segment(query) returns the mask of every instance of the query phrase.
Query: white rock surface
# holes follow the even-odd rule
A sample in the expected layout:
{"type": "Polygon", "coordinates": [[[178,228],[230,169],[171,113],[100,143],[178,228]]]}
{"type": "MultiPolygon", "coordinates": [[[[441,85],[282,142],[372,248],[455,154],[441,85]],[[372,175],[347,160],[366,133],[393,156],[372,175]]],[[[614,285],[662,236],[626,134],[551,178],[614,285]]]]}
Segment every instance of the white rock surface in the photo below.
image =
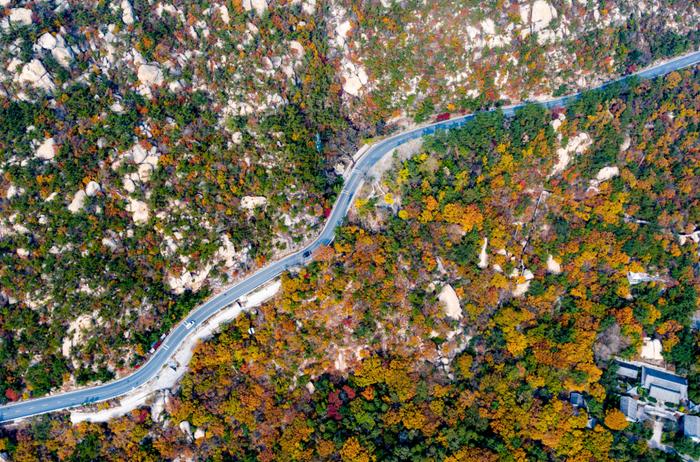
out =
{"type": "Polygon", "coordinates": [[[6,192],[6,199],[11,199],[15,197],[19,196],[24,193],[24,189],[16,186],[12,184],[11,183],[6,192]]]}
{"type": "Polygon", "coordinates": [[[37,44],[41,47],[48,50],[53,50],[57,46],[58,42],[55,36],[48,32],[46,32],[37,40],[37,44]]]}
{"type": "Polygon", "coordinates": [[[55,89],[55,85],[42,63],[38,59],[34,59],[22,67],[21,74],[17,77],[17,81],[21,84],[30,84],[36,88],[45,90],[49,93],[55,89]]]}
{"type": "Polygon", "coordinates": [[[168,391],[158,392],[151,405],[151,419],[155,422],[161,422],[163,419],[162,414],[165,409],[167,400],[166,395],[168,391]]]}
{"type": "Polygon", "coordinates": [[[573,153],[579,154],[583,153],[590,145],[593,142],[588,134],[583,132],[569,139],[566,147],[557,149],[558,161],[550,175],[551,177],[564,171],[570,162],[571,156],[573,153]]]}
{"type": "Polygon", "coordinates": [[[186,435],[190,441],[194,438],[193,437],[190,423],[187,421],[183,421],[179,423],[179,428],[182,432],[182,433],[186,435]]]}
{"type": "Polygon", "coordinates": [[[309,15],[313,15],[316,9],[316,0],[304,0],[302,4],[302,11],[307,14],[309,15]]]}
{"type": "Polygon", "coordinates": [[[131,173],[124,176],[122,182],[123,188],[129,193],[135,192],[136,188],[136,181],[140,179],[138,173],[131,173]]]}
{"type": "Polygon", "coordinates": [[[55,156],[56,149],[55,148],[56,144],[54,138],[53,137],[45,139],[42,143],[37,149],[35,153],[35,157],[45,160],[52,160],[55,156]]]}
{"type": "Polygon", "coordinates": [[[241,207],[247,210],[251,211],[258,207],[264,206],[267,202],[267,198],[263,196],[244,196],[241,200],[241,207]]]}
{"type": "MultiPolygon", "coordinates": [[[[524,281],[516,284],[516,288],[512,291],[513,297],[520,297],[527,293],[531,281],[534,277],[533,273],[529,269],[525,269],[522,274],[524,281]]],[[[517,269],[512,272],[510,276],[513,278],[520,278],[520,274],[517,269]]]]}
{"type": "Polygon", "coordinates": [[[353,66],[346,68],[343,74],[343,90],[347,93],[354,96],[360,96],[360,91],[368,82],[368,77],[364,68],[360,66],[353,66]]]}
{"type": "Polygon", "coordinates": [[[181,294],[185,292],[185,290],[189,290],[196,292],[201,288],[213,266],[207,263],[201,270],[193,272],[183,268],[179,276],[168,274],[167,279],[168,284],[174,294],[181,294]]]}
{"type": "Polygon", "coordinates": [[[345,354],[343,350],[340,350],[337,355],[334,361],[334,366],[335,370],[339,371],[343,371],[348,368],[347,367],[347,362],[345,358],[345,354]]]}
{"type": "Polygon", "coordinates": [[[67,336],[63,338],[62,345],[62,355],[67,358],[70,357],[71,348],[76,345],[80,345],[84,342],[85,336],[85,331],[91,327],[94,318],[94,314],[85,314],[81,315],[73,321],[70,324],[66,331],[67,336]]]}
{"type": "Polygon", "coordinates": [[[628,150],[631,144],[631,138],[629,134],[626,134],[621,145],[620,146],[619,150],[620,152],[624,152],[628,150]]]}
{"type": "Polygon", "coordinates": [[[57,62],[66,68],[69,68],[71,63],[73,60],[73,54],[70,48],[66,47],[57,47],[50,51],[57,62]]]}
{"type": "Polygon", "coordinates": [[[450,318],[456,320],[461,319],[463,315],[459,300],[455,291],[450,284],[446,284],[441,290],[440,294],[438,295],[438,299],[444,306],[445,315],[450,318]]]}
{"type": "Polygon", "coordinates": [[[228,9],[226,5],[219,5],[218,7],[218,11],[222,21],[226,24],[230,24],[230,17],[228,9]]]}
{"type": "Polygon", "coordinates": [[[532,30],[537,32],[547,27],[553,19],[557,17],[557,12],[549,3],[543,0],[536,0],[530,9],[530,4],[523,4],[520,8],[521,19],[524,24],[531,24],[532,30]]]}
{"type": "Polygon", "coordinates": [[[97,193],[101,191],[101,187],[98,183],[94,181],[90,181],[86,186],[85,188],[85,192],[88,197],[92,197],[96,195],[97,193]]]}
{"type": "Polygon", "coordinates": [[[555,260],[553,256],[549,253],[548,258],[546,263],[547,265],[547,271],[553,274],[560,274],[561,272],[561,264],[555,260]]]}
{"type": "Polygon", "coordinates": [[[484,240],[479,256],[479,260],[478,267],[482,269],[485,269],[488,265],[488,253],[487,255],[488,238],[484,238],[484,240]]]}
{"type": "Polygon", "coordinates": [[[157,65],[153,64],[143,64],[138,67],[137,75],[139,80],[142,84],[147,86],[156,85],[160,85],[163,81],[163,74],[161,69],[157,65]]]}
{"type": "Polygon", "coordinates": [[[56,35],[46,32],[37,41],[37,46],[50,51],[55,59],[63,66],[69,68],[73,59],[73,53],[71,48],[66,45],[65,41],[61,35],[56,35]]]}
{"type": "Polygon", "coordinates": [[[122,0],[120,5],[122,12],[122,20],[125,24],[130,25],[134,24],[135,20],[134,13],[131,3],[127,0],[122,0]]]}
{"type": "Polygon", "coordinates": [[[119,246],[117,242],[113,239],[108,237],[103,237],[101,241],[102,245],[103,245],[113,251],[117,249],[119,246]]]}
{"type": "Polygon", "coordinates": [[[645,272],[628,272],[627,277],[628,281],[630,285],[635,285],[646,282],[656,281],[660,279],[660,278],[656,276],[652,276],[645,272]]]}
{"type": "Polygon", "coordinates": [[[32,10],[27,8],[11,8],[9,14],[9,20],[13,23],[24,25],[32,25],[32,10]]]}
{"type": "Polygon", "coordinates": [[[615,177],[619,175],[619,168],[616,166],[606,166],[600,170],[596,175],[596,181],[601,182],[606,181],[615,177]]]}
{"type": "Polygon", "coordinates": [[[643,345],[640,354],[642,358],[650,360],[659,361],[663,361],[662,350],[662,342],[658,339],[652,339],[646,336],[643,340],[643,345]]]}
{"type": "Polygon", "coordinates": [[[268,5],[266,0],[243,0],[242,3],[243,8],[247,11],[255,10],[256,13],[261,16],[268,9],[268,5]]]}
{"type": "Polygon", "coordinates": [[[227,234],[222,235],[222,243],[221,247],[217,250],[217,257],[224,262],[224,264],[228,269],[234,266],[236,262],[235,258],[237,255],[233,244],[227,234]]]}
{"type": "Polygon", "coordinates": [[[304,50],[303,45],[299,42],[295,40],[293,40],[289,42],[289,48],[292,53],[295,57],[299,58],[304,56],[304,50]]]}
{"type": "Polygon", "coordinates": [[[129,202],[126,207],[127,211],[132,213],[132,218],[135,224],[139,225],[147,223],[149,218],[149,210],[148,206],[145,202],[129,197],[129,202]]]}
{"type": "Polygon", "coordinates": [[[335,39],[337,46],[341,47],[345,47],[348,34],[352,27],[349,20],[345,20],[345,21],[338,23],[335,29],[336,34],[335,35],[335,39]]]}
{"type": "Polygon", "coordinates": [[[700,243],[700,230],[697,230],[692,233],[688,234],[680,234],[678,235],[680,246],[684,245],[690,240],[695,243],[700,243]]]}
{"type": "Polygon", "coordinates": [[[481,26],[482,31],[484,34],[493,35],[496,33],[495,24],[493,20],[489,18],[482,20],[480,24],[481,26]]]}
{"type": "Polygon", "coordinates": [[[148,156],[148,152],[145,149],[140,143],[136,143],[131,149],[124,154],[125,158],[127,156],[131,158],[134,163],[139,164],[145,161],[146,157],[148,156]]]}
{"type": "Polygon", "coordinates": [[[68,210],[72,212],[72,213],[76,213],[80,211],[84,206],[85,200],[87,196],[85,191],[82,189],[77,191],[74,196],[71,202],[68,206],[68,210]]]}

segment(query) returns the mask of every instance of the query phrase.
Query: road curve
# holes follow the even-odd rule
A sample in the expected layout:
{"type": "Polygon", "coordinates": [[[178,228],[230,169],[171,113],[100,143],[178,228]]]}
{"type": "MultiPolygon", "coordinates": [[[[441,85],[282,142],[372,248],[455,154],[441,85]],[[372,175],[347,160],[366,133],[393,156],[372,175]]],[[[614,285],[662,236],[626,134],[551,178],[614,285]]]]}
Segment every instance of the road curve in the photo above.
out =
{"type": "MultiPolygon", "coordinates": [[[[36,415],[57,411],[86,404],[108,400],[125,394],[153,378],[168,361],[188,334],[217,312],[243,296],[278,276],[289,268],[304,265],[310,258],[311,253],[320,246],[330,244],[334,237],[334,231],[344,218],[369,169],[386,154],[405,142],[431,134],[437,131],[461,126],[474,117],[474,113],[445,121],[416,128],[384,139],[371,146],[356,163],[345,184],[319,236],[303,249],[284,258],[269,264],[235,285],[197,307],[171,331],[147,362],[129,376],[97,386],[79,389],[69,392],[14,403],[0,407],[0,422],[7,422],[36,415]]],[[[641,71],[604,84],[599,89],[632,76],[648,79],[700,63],[700,50],[662,63],[641,71]]],[[[538,103],[548,108],[563,106],[579,98],[580,92],[538,103]]],[[[524,104],[502,107],[503,114],[510,116],[524,104]]]]}

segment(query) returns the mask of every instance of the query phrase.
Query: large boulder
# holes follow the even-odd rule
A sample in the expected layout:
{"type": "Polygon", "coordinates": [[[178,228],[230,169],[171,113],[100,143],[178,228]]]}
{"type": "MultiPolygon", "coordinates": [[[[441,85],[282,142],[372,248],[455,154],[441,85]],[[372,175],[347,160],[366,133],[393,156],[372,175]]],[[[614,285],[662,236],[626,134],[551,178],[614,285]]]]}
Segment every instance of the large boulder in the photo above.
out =
{"type": "Polygon", "coordinates": [[[447,284],[442,289],[438,297],[439,301],[443,304],[445,313],[446,316],[452,319],[457,320],[461,319],[463,315],[459,300],[455,290],[453,289],[451,285],[447,284]]]}
{"type": "Polygon", "coordinates": [[[134,199],[130,197],[128,198],[129,202],[126,208],[127,211],[132,213],[132,218],[135,224],[139,225],[146,224],[149,218],[149,210],[148,206],[145,202],[134,199]]]}
{"type": "Polygon", "coordinates": [[[43,89],[49,92],[53,91],[55,89],[55,85],[42,63],[38,59],[34,59],[23,66],[21,73],[17,78],[17,81],[21,84],[29,84],[36,88],[43,89]]]}
{"type": "Polygon", "coordinates": [[[81,188],[74,196],[71,202],[68,206],[68,210],[73,213],[77,213],[82,210],[84,206],[85,200],[87,196],[86,192],[81,188]]]}
{"type": "Polygon", "coordinates": [[[58,41],[56,37],[50,33],[46,32],[37,40],[37,44],[42,48],[49,50],[54,49],[58,45],[58,41]]]}
{"type": "Polygon", "coordinates": [[[67,68],[69,67],[73,59],[73,53],[70,47],[65,42],[64,38],[60,35],[54,35],[48,32],[41,35],[37,41],[37,46],[51,52],[52,56],[63,66],[67,68]]]}
{"type": "Polygon", "coordinates": [[[163,74],[161,69],[157,65],[153,64],[142,64],[138,69],[137,75],[139,80],[142,84],[147,86],[158,85],[162,84],[163,80],[163,74]]]}
{"type": "Polygon", "coordinates": [[[163,72],[159,67],[154,64],[142,64],[139,68],[138,73],[139,81],[143,84],[148,86],[155,85],[160,85],[163,81],[163,72]]]}
{"type": "Polygon", "coordinates": [[[258,15],[262,15],[267,9],[268,5],[266,0],[243,0],[242,3],[243,8],[247,11],[255,10],[258,15]]]}
{"type": "Polygon", "coordinates": [[[127,0],[122,0],[120,5],[122,12],[122,20],[125,24],[130,25],[134,24],[135,20],[134,12],[130,2],[127,0]]]}
{"type": "Polygon", "coordinates": [[[531,9],[529,4],[525,4],[520,7],[521,20],[525,24],[530,24],[534,33],[542,30],[549,26],[550,22],[557,17],[557,10],[545,0],[537,0],[533,3],[531,9]]]}
{"type": "Polygon", "coordinates": [[[258,207],[264,206],[267,202],[267,198],[263,196],[246,196],[241,199],[241,207],[251,211],[258,207]]]}
{"type": "Polygon", "coordinates": [[[44,140],[44,141],[37,149],[35,153],[35,157],[45,160],[52,160],[55,156],[56,151],[55,146],[56,146],[55,141],[53,137],[52,137],[44,140]]]}
{"type": "Polygon", "coordinates": [[[32,25],[32,10],[27,8],[11,8],[9,14],[9,19],[11,23],[25,25],[32,25]]]}
{"type": "Polygon", "coordinates": [[[101,191],[101,187],[98,182],[93,181],[91,181],[86,185],[85,190],[87,196],[92,197],[94,196],[101,191]]]}

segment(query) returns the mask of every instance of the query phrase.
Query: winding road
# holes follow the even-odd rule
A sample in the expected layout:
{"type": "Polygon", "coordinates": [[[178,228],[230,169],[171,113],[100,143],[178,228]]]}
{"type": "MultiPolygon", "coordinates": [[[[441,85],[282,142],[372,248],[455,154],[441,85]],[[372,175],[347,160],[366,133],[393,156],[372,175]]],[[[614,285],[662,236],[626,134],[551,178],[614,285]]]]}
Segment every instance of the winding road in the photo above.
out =
{"type": "MultiPolygon", "coordinates": [[[[185,338],[215,313],[291,268],[306,264],[316,249],[332,242],[336,228],[344,218],[369,169],[379,160],[398,146],[411,140],[465,124],[475,114],[469,114],[445,121],[416,128],[384,139],[371,146],[354,165],[319,236],[303,249],[280,260],[271,263],[230,288],[197,307],[181,322],[170,333],[145,364],[128,376],[101,385],[0,406],[0,422],[6,422],[115,398],[125,394],[154,378],[167,363],[185,338]]],[[[641,71],[604,84],[600,88],[635,75],[645,80],[697,64],[700,60],[700,50],[692,53],[658,64],[641,71]]],[[[559,107],[579,98],[580,92],[538,103],[548,108],[559,107]]],[[[503,114],[510,116],[524,104],[502,107],[503,114]]]]}

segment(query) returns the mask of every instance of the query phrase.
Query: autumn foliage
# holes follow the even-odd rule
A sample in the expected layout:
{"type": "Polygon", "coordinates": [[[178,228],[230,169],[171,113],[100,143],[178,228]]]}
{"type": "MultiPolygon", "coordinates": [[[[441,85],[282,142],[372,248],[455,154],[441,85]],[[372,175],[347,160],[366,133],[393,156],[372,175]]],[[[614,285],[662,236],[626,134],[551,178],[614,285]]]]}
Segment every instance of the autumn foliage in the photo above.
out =
{"type": "Polygon", "coordinates": [[[685,236],[700,219],[696,193],[700,87],[696,70],[680,71],[681,80],[643,82],[631,88],[587,95],[558,115],[530,105],[510,119],[498,112],[479,115],[464,128],[426,140],[421,154],[401,162],[382,179],[394,199],[380,205],[367,200],[351,212],[348,224],[338,229],[334,245],[320,249],[309,266],[283,275],[280,296],[237,318],[214,338],[200,345],[180,386],[155,422],[149,413],[136,412],[103,424],[72,425],[54,416],[46,424],[22,426],[11,434],[14,460],[78,460],[86,454],[105,460],[168,460],[187,453],[210,460],[415,460],[478,461],[515,460],[564,461],[657,460],[664,455],[646,446],[643,426],[629,423],[617,408],[621,389],[609,365],[614,356],[635,357],[645,334],[663,339],[665,360],[690,377],[690,396],[697,396],[698,334],[690,330],[690,317],[697,308],[697,245],[685,236]],[[560,146],[583,131],[594,141],[559,173],[551,174],[560,146]],[[449,284],[459,301],[461,318],[448,315],[437,291],[449,284]],[[178,426],[185,421],[205,433],[193,442],[178,426]],[[655,274],[654,280],[632,285],[628,277],[631,272],[655,274]],[[576,408],[569,401],[571,391],[583,393],[586,404],[576,408]],[[619,175],[600,180],[598,172],[614,164],[619,175]]]}

